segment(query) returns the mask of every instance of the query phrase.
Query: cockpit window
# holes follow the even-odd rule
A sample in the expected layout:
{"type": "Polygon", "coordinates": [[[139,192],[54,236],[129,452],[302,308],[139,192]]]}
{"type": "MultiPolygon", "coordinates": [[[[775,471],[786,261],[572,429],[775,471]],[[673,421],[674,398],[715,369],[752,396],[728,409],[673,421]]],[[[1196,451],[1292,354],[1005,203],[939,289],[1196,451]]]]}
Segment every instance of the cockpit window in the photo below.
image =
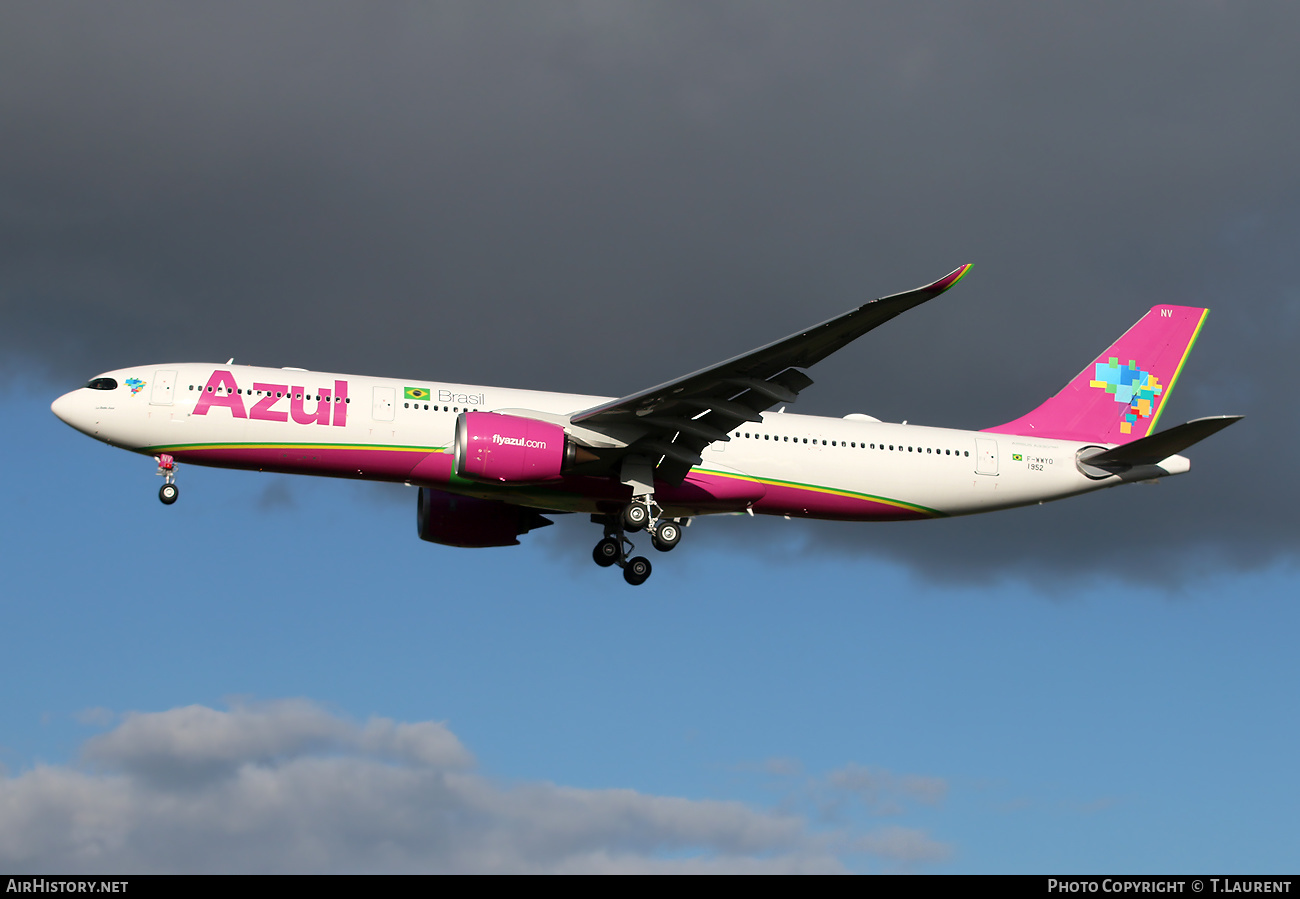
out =
{"type": "Polygon", "coordinates": [[[90,389],[103,390],[113,390],[118,387],[118,383],[115,379],[107,377],[100,377],[91,380],[85,386],[90,389]]]}

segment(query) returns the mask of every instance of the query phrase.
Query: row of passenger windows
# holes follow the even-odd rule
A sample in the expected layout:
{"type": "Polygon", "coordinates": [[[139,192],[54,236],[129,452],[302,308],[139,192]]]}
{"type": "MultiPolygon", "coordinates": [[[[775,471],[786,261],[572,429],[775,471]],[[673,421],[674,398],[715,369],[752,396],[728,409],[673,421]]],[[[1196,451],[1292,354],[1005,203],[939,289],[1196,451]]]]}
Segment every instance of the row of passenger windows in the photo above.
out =
{"type": "MultiPolygon", "coordinates": [[[[228,388],[205,386],[188,385],[190,391],[198,390],[228,395],[232,393],[253,396],[271,395],[269,391],[253,390],[244,391],[241,387],[233,391],[228,388]]],[[[403,408],[430,411],[431,405],[405,402],[403,408]]],[[[475,408],[465,407],[462,411],[460,407],[441,406],[441,412],[479,411],[475,408]]],[[[304,395],[300,393],[294,394],[276,391],[274,396],[278,397],[291,396],[297,399],[304,399],[304,395]]],[[[324,402],[342,402],[350,404],[350,398],[331,397],[326,396],[324,402]]],[[[307,394],[305,398],[309,400],[322,401],[321,395],[307,394]]],[[[99,389],[113,389],[93,382],[87,385],[99,389]]],[[[439,407],[433,404],[432,411],[439,411],[439,407]]],[[[96,379],[100,381],[111,381],[111,379],[96,379]]],[[[116,382],[112,382],[112,386],[116,387],[116,382]]]]}
{"type": "MultiPolygon", "coordinates": [[[[440,411],[445,412],[449,411],[458,413],[462,411],[468,412],[475,411],[480,411],[476,408],[466,407],[463,409],[460,407],[454,407],[442,406],[440,411]]],[[[422,405],[418,403],[404,403],[402,407],[427,411],[431,408],[429,404],[422,405]]],[[[431,411],[439,411],[438,405],[434,404],[431,411]]]]}
{"type": "MultiPolygon", "coordinates": [[[[234,393],[241,395],[256,396],[270,395],[270,391],[252,390],[245,391],[241,388],[233,391],[228,388],[217,387],[207,386],[206,391],[228,395],[234,393]]],[[[350,405],[350,398],[335,397],[325,397],[325,402],[343,402],[350,405]]],[[[277,398],[285,396],[292,396],[297,399],[304,399],[304,394],[292,394],[276,391],[275,395],[277,398]]],[[[307,394],[306,400],[322,401],[322,396],[307,394]]],[[[197,389],[201,392],[206,388],[202,386],[189,385],[189,390],[193,391],[197,389]]]]}
{"type": "MultiPolygon", "coordinates": [[[[821,439],[820,446],[835,446],[849,448],[875,449],[893,451],[900,451],[952,456],[964,456],[969,457],[969,451],[916,447],[890,444],[862,443],[855,441],[838,441],[821,439]]],[[[782,436],[745,432],[739,435],[746,438],[810,444],[809,438],[782,436]]],[[[814,446],[820,441],[814,437],[811,442],[814,446]]]]}

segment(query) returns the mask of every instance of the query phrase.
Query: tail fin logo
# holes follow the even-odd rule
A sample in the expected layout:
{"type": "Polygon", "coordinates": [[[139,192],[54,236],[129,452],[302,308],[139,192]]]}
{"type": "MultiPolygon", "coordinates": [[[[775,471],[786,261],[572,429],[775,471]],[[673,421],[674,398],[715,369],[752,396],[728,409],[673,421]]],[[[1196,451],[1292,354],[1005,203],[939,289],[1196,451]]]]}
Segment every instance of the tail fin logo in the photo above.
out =
{"type": "Polygon", "coordinates": [[[1132,426],[1140,419],[1148,419],[1152,416],[1157,400],[1163,393],[1165,388],[1154,375],[1139,368],[1135,360],[1130,360],[1128,365],[1121,365],[1117,357],[1110,357],[1108,362],[1096,362],[1095,367],[1095,379],[1090,381],[1090,387],[1102,389],[1113,396],[1115,402],[1128,405],[1129,409],[1120,425],[1121,433],[1132,434],[1132,426]]]}

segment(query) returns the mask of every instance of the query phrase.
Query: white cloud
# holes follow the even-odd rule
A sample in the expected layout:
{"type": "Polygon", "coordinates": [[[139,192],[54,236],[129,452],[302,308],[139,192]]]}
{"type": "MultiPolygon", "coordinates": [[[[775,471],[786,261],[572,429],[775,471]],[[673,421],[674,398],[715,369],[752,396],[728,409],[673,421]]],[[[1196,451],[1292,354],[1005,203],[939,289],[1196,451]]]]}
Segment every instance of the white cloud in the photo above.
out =
{"type": "Polygon", "coordinates": [[[908,799],[934,806],[940,804],[946,796],[949,786],[944,779],[932,776],[912,775],[898,775],[883,769],[867,767],[851,763],[829,773],[820,788],[829,797],[832,804],[839,803],[847,796],[855,798],[865,807],[879,814],[896,814],[902,811],[901,800],[908,799]]]}
{"type": "Polygon", "coordinates": [[[803,771],[802,764],[796,759],[784,757],[768,758],[761,765],[759,769],[770,775],[781,777],[791,777],[800,775],[803,771]]]}
{"type": "Polygon", "coordinates": [[[540,782],[507,787],[473,770],[474,759],[444,723],[372,719],[364,725],[350,722],[302,699],[218,710],[202,706],[124,715],[116,728],[87,742],[82,766],[41,766],[0,781],[0,867],[13,871],[140,873],[173,871],[310,872],[620,872],[643,871],[830,872],[843,870],[842,856],[865,854],[895,865],[943,860],[948,849],[920,832],[893,827],[867,834],[813,828],[805,818],[730,801],[654,796],[627,789],[581,789],[540,782]]]}
{"type": "Polygon", "coordinates": [[[952,851],[949,845],[935,841],[922,831],[903,827],[887,827],[859,837],[856,841],[855,848],[862,852],[894,860],[906,864],[931,863],[945,861],[951,856],[952,851]]]}
{"type": "Polygon", "coordinates": [[[111,710],[101,707],[90,707],[74,713],[73,717],[79,724],[106,727],[113,723],[115,716],[111,710]]]}

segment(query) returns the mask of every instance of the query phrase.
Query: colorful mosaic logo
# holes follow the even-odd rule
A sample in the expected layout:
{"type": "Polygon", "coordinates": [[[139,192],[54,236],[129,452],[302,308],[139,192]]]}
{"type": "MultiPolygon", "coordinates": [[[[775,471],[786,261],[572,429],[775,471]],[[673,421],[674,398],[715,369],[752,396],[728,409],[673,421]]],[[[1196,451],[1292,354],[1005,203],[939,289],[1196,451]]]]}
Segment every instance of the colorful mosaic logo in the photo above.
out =
{"type": "Polygon", "coordinates": [[[133,396],[138,394],[146,385],[146,381],[136,378],[126,378],[124,384],[129,387],[133,396]]]}
{"type": "Polygon", "coordinates": [[[1090,382],[1091,387],[1104,389],[1107,393],[1112,394],[1116,402],[1128,405],[1129,409],[1120,425],[1121,433],[1132,434],[1132,427],[1139,418],[1146,419],[1151,417],[1157,398],[1163,393],[1164,387],[1155,376],[1139,368],[1135,360],[1130,360],[1128,365],[1121,365],[1117,357],[1110,357],[1107,363],[1097,362],[1095,366],[1095,379],[1090,382]]]}

